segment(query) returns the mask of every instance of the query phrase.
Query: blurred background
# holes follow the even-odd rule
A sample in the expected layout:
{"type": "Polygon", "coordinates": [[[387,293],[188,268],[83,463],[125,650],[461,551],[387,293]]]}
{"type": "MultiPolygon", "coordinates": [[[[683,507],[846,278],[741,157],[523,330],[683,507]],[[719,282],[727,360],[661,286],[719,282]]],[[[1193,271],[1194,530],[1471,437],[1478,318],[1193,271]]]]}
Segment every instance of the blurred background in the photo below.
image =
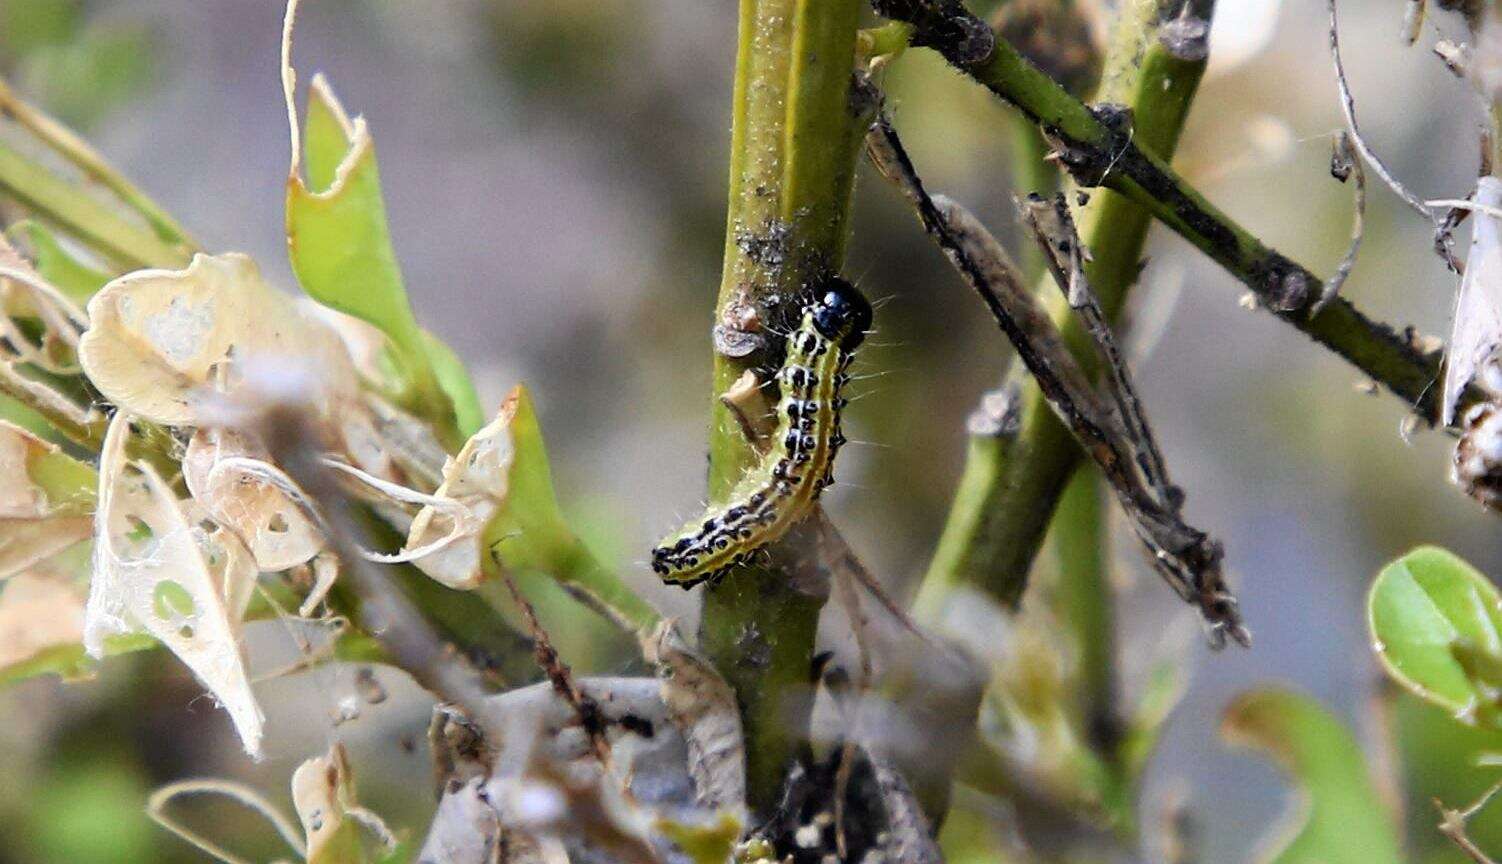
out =
{"type": "MultiPolygon", "coordinates": [[[[326,71],[348,108],[368,118],[378,147],[393,233],[419,317],[468,360],[489,408],[518,380],[535,394],[564,502],[595,540],[660,606],[691,618],[694,596],[653,585],[641,563],[650,544],[702,500],[712,313],[721,257],[735,17],[733,0],[315,0],[301,14],[295,59],[302,75],[326,71]]],[[[1447,482],[1451,439],[1426,431],[1405,442],[1399,401],[1366,393],[1354,370],[1272,317],[1239,306],[1240,286],[1177,238],[1155,227],[1134,305],[1139,384],[1195,523],[1221,537],[1256,647],[1213,656],[1123,530],[1116,569],[1126,584],[1121,622],[1128,675],[1165,650],[1180,650],[1195,674],[1150,772],[1144,814],[1172,795],[1189,795],[1208,861],[1241,861],[1284,807],[1282,784],[1265,761],[1225,749],[1215,734],[1220,710],[1234,693],[1260,681],[1291,683],[1365,727],[1376,678],[1360,602],[1379,565],[1421,541],[1447,545],[1488,573],[1502,572],[1497,523],[1447,482]]],[[[0,861],[201,861],[138,814],[148,791],[166,781],[205,774],[245,778],[282,803],[291,767],[338,739],[350,743],[363,800],[398,826],[421,830],[432,801],[423,737],[427,709],[401,681],[385,681],[392,698],[336,725],[350,682],[336,669],[260,685],[269,716],[268,760],[248,765],[220,714],[178,664],[127,656],[82,686],[37,680],[0,695],[0,861]]],[[[276,71],[282,0],[3,0],[0,4],[0,69],[20,93],[75,126],[214,251],[247,251],[278,284],[292,288],[281,226],[288,130],[276,71]]],[[[880,306],[847,425],[854,440],[826,505],[858,550],[895,591],[908,591],[926,566],[964,455],[963,419],[1003,366],[1000,336],[889,187],[865,173],[858,184],[848,273],[880,306]]],[[[1318,272],[1329,272],[1345,251],[1351,192],[1328,177],[1329,135],[1341,125],[1322,3],[1308,0],[1222,0],[1207,73],[1175,163],[1217,203],[1268,242],[1318,272]]],[[[1423,197],[1465,197],[1475,173],[1479,111],[1470,91],[1425,50],[1438,28],[1459,37],[1460,23],[1435,15],[1417,47],[1399,43],[1400,3],[1343,0],[1342,43],[1365,135],[1405,182],[1423,197]]],[[[966,201],[1016,250],[1010,169],[1014,130],[1007,110],[924,51],[908,52],[885,81],[896,121],[930,187],[966,201]]],[[[1456,281],[1430,251],[1430,228],[1374,184],[1364,249],[1345,293],[1375,318],[1445,334],[1456,281]]],[[[261,829],[249,819],[238,848],[257,851],[261,829]]],[[[281,663],[270,648],[255,658],[263,672],[281,663]]]]}

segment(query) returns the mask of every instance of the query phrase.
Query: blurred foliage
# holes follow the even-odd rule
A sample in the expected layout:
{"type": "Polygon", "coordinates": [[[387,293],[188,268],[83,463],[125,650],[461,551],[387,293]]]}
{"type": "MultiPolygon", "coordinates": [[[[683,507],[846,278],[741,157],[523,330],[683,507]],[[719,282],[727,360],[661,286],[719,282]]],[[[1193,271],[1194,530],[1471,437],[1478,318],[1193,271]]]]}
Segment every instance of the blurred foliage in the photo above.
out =
{"type": "Polygon", "coordinates": [[[83,0],[8,0],[0,6],[0,72],[67,124],[86,129],[128,99],[140,95],[154,76],[154,52],[149,30],[137,22],[96,20],[83,0]]]}
{"type": "Polygon", "coordinates": [[[1288,824],[1266,842],[1265,864],[1398,864],[1403,860],[1394,826],[1375,787],[1364,756],[1353,737],[1339,721],[1310,698],[1290,692],[1270,689],[1243,693],[1226,711],[1221,731],[1234,742],[1266,751],[1300,788],[1293,817],[1286,820],[1288,824]]]}

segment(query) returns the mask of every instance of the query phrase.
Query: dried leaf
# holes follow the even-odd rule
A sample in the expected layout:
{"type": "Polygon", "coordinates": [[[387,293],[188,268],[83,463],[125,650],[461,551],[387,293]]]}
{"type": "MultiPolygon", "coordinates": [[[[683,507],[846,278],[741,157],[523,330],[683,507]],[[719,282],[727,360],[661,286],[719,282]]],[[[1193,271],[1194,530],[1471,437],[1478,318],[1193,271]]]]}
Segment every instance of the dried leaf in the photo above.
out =
{"type": "Polygon", "coordinates": [[[57,447],[10,423],[0,421],[0,478],[6,478],[0,485],[0,579],[22,571],[87,538],[90,534],[97,476],[93,469],[61,452],[57,447]]]}
{"type": "Polygon", "coordinates": [[[0,356],[7,360],[26,362],[53,374],[66,375],[77,373],[75,349],[87,323],[82,311],[56,287],[49,282],[0,235],[0,335],[5,339],[0,345],[0,356]],[[40,325],[41,333],[37,338],[29,337],[18,324],[22,318],[40,325]]]}
{"type": "Polygon", "coordinates": [[[226,797],[263,816],[285,842],[302,857],[307,849],[297,834],[296,827],[256,789],[237,782],[210,778],[185,780],[167,785],[155,791],[148,800],[145,813],[160,826],[223,864],[247,864],[245,860],[227,851],[202,834],[178,821],[167,813],[168,804],[178,798],[194,795],[216,795],[226,797]]]}
{"type": "Polygon", "coordinates": [[[282,571],[311,560],[324,546],[324,537],[302,508],[279,487],[245,466],[246,461],[269,462],[269,456],[260,444],[244,434],[227,429],[201,428],[191,438],[182,462],[184,481],[194,498],[216,522],[230,529],[242,539],[254,557],[256,566],[262,571],[282,571]]]}
{"type": "Polygon", "coordinates": [[[734,692],[708,662],[690,650],[671,621],[663,621],[652,634],[643,639],[643,651],[648,660],[658,666],[661,683],[661,697],[674,724],[683,736],[688,746],[689,772],[695,782],[697,802],[703,807],[713,809],[735,809],[743,806],[745,795],[744,738],[734,692]]]}
{"type": "Polygon", "coordinates": [[[7,669],[32,660],[47,650],[78,643],[82,639],[85,593],[65,578],[34,572],[28,572],[14,576],[6,582],[0,595],[0,669],[7,669]]]}
{"type": "Polygon", "coordinates": [[[360,864],[366,860],[361,834],[368,829],[389,849],[395,846],[394,837],[379,818],[356,804],[353,781],[343,745],[335,744],[326,755],[305,761],[294,772],[292,780],[292,798],[306,836],[306,859],[309,864],[360,864]]]}
{"type": "Polygon", "coordinates": [[[174,652],[201,680],[228,711],[248,753],[260,757],[263,718],[251,689],[237,637],[237,624],[224,595],[229,554],[209,541],[214,538],[190,524],[177,497],[149,464],[127,458],[124,451],[131,417],[121,410],[110,423],[100,461],[99,509],[96,515],[94,572],[85,620],[84,642],[89,654],[97,659],[105,654],[105,639],[112,635],[147,631],[174,652]]]}
{"type": "Polygon", "coordinates": [[[1444,382],[1441,420],[1447,425],[1452,423],[1460,396],[1482,366],[1502,344],[1502,221],[1493,211],[1502,205],[1502,178],[1487,176],[1478,180],[1473,201],[1477,208],[1472,214],[1472,241],[1456,303],[1444,382]]]}
{"type": "Polygon", "coordinates": [[[481,532],[503,504],[508,494],[510,470],[515,459],[515,449],[510,427],[512,414],[504,412],[468,440],[456,456],[445,462],[443,481],[434,494],[459,505],[457,509],[442,510],[431,504],[421,510],[411,524],[405,548],[409,551],[433,545],[449,537],[451,542],[436,551],[415,559],[415,564],[426,574],[449,587],[464,590],[472,589],[483,581],[481,532]]]}
{"type": "Polygon", "coordinates": [[[140,270],[112,280],[89,303],[90,325],[79,346],[79,356],[88,378],[117,406],[161,424],[182,426],[200,423],[202,392],[209,388],[231,393],[242,380],[246,364],[259,364],[270,370],[297,367],[313,370],[332,403],[357,394],[358,380],[343,345],[330,329],[299,311],[291,299],[267,286],[251,258],[232,252],[221,256],[196,255],[187,270],[140,270]]]}

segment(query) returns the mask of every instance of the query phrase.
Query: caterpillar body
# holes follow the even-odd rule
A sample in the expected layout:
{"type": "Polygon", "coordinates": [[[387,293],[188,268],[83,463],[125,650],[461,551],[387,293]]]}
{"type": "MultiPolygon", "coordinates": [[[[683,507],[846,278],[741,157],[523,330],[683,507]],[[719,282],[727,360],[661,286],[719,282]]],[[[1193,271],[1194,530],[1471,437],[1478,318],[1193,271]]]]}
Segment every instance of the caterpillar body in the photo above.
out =
{"type": "Polygon", "coordinates": [[[724,504],[714,506],[653,549],[651,567],[665,581],[686,588],[716,579],[766,545],[778,539],[807,514],[825,487],[833,483],[833,461],[845,439],[841,431],[841,412],[847,402],[842,395],[854,349],[861,343],[873,317],[870,304],[851,284],[836,276],[829,276],[816,290],[814,299],[804,306],[799,325],[787,339],[786,357],[776,376],[782,393],[775,409],[778,420],[770,451],[736,486],[724,504]]]}

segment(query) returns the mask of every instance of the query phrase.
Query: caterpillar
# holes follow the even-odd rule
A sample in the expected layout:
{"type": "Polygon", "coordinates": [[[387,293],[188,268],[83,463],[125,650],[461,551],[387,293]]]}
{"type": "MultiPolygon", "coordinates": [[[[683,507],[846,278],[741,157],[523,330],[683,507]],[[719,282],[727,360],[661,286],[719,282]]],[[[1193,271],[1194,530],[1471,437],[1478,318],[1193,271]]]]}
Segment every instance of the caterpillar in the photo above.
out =
{"type": "Polygon", "coordinates": [[[847,369],[873,318],[870,304],[848,281],[832,275],[823,279],[803,309],[798,327],[788,336],[786,356],[776,376],[781,392],[775,411],[778,420],[770,451],[736,486],[725,503],[714,506],[657,545],[652,552],[651,567],[664,581],[688,589],[700,583],[715,580],[771,542],[780,538],[808,512],[823,490],[833,483],[833,459],[846,440],[841,431],[841,411],[848,402],[841,394],[849,379],[847,369]]]}

